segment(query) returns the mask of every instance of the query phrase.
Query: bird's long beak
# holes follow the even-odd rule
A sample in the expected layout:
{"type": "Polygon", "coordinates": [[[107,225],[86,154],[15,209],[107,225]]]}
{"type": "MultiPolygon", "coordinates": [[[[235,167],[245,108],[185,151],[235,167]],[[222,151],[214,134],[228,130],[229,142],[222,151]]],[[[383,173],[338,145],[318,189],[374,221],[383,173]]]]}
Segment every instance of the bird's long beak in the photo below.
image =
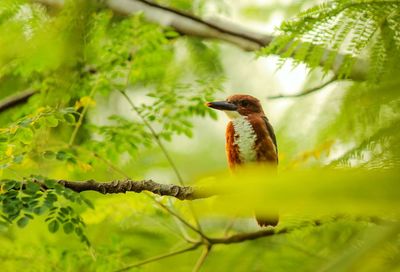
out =
{"type": "Polygon", "coordinates": [[[235,111],[237,110],[237,106],[234,104],[230,103],[226,101],[218,101],[214,102],[206,102],[206,106],[207,106],[214,109],[225,111],[235,111]]]}

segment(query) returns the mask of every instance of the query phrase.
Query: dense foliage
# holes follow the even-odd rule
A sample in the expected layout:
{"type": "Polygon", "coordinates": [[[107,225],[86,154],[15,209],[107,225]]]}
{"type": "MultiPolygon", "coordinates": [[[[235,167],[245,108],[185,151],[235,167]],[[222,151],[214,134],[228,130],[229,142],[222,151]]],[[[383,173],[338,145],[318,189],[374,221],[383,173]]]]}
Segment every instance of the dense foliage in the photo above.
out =
{"type": "MultiPolygon", "coordinates": [[[[237,63],[239,57],[254,53],[235,51],[221,41],[183,35],[174,29],[149,22],[141,12],[128,17],[115,13],[108,7],[89,1],[66,1],[61,8],[26,0],[2,0],[0,4],[0,235],[0,257],[4,271],[20,271],[29,262],[33,270],[100,271],[116,270],[161,254],[177,250],[200,239],[203,233],[215,237],[259,230],[249,218],[254,207],[267,213],[281,208],[281,220],[275,236],[205,249],[205,264],[195,249],[141,266],[143,270],[156,271],[173,266],[178,272],[194,269],[233,271],[392,271],[400,268],[398,206],[400,150],[399,144],[400,1],[331,1],[300,11],[306,1],[299,1],[289,6],[263,7],[266,16],[279,12],[294,17],[286,19],[277,30],[275,39],[255,54],[282,67],[288,62],[293,66],[306,64],[309,77],[305,89],[332,78],[331,89],[324,88],[310,94],[291,99],[278,119],[269,109],[278,138],[281,176],[265,183],[266,169],[252,169],[234,180],[225,170],[222,129],[215,135],[211,124],[218,115],[204,106],[203,102],[225,97],[228,92],[252,92],[247,90],[222,90],[234,86],[226,70],[237,69],[236,75],[242,83],[254,80],[241,73],[244,65],[254,69],[251,63],[237,63]],[[236,196],[187,201],[156,197],[149,194],[101,195],[94,193],[78,193],[64,187],[56,181],[89,179],[108,181],[126,178],[136,179],[151,178],[160,183],[198,184],[219,192],[232,191],[236,196]],[[2,102],[27,91],[34,95],[8,108],[2,102]]],[[[202,17],[211,7],[230,16],[230,6],[217,1],[179,1],[155,1],[202,17]]],[[[240,13],[254,20],[263,20],[257,7],[243,5],[240,13]]],[[[272,94],[269,88],[259,98],[272,94]]]]}
{"type": "Polygon", "coordinates": [[[262,52],[267,53],[282,54],[283,58],[292,57],[299,62],[304,62],[311,68],[319,67],[323,61],[322,69],[326,72],[335,70],[337,78],[346,78],[355,72],[353,67],[358,57],[363,57],[363,61],[368,61],[369,71],[368,79],[377,81],[387,73],[391,76],[390,72],[399,69],[399,55],[400,3],[396,1],[329,1],[311,8],[298,14],[295,19],[286,21],[279,28],[282,33],[262,52]]]}

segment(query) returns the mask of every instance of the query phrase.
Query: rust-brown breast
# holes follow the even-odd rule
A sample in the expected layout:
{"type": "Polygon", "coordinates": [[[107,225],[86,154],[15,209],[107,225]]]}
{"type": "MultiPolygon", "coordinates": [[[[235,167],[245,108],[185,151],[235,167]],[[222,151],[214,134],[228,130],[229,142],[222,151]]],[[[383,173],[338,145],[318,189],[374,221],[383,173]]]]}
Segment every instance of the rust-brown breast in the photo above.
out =
{"type": "Polygon", "coordinates": [[[232,168],[236,165],[241,164],[239,149],[239,148],[235,143],[235,132],[234,127],[232,122],[230,121],[227,126],[226,131],[226,153],[228,161],[229,167],[232,168]]]}

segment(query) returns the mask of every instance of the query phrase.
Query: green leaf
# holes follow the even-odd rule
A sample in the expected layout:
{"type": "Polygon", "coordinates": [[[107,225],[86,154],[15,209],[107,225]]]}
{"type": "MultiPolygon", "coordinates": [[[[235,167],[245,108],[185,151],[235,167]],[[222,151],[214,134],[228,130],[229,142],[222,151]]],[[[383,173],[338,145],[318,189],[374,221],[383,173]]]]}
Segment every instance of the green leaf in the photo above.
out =
{"type": "Polygon", "coordinates": [[[73,114],[67,113],[69,114],[65,114],[64,117],[64,118],[67,123],[72,125],[75,124],[76,120],[75,121],[75,116],[73,114]]]}
{"type": "Polygon", "coordinates": [[[60,208],[60,213],[64,214],[62,215],[66,215],[70,212],[69,211],[67,208],[63,207],[60,208]]]}
{"type": "Polygon", "coordinates": [[[40,189],[40,185],[36,183],[32,182],[27,182],[25,192],[31,194],[38,192],[40,189]]]}
{"type": "Polygon", "coordinates": [[[83,234],[83,232],[81,228],[80,227],[76,227],[75,229],[75,233],[79,236],[81,237],[83,234]]]}
{"type": "Polygon", "coordinates": [[[9,191],[11,189],[15,186],[17,182],[13,180],[12,180],[5,182],[3,186],[3,188],[5,191],[9,191]]]}
{"type": "Polygon", "coordinates": [[[41,126],[40,122],[36,122],[33,124],[33,128],[37,130],[38,130],[41,126]]]}
{"type": "Polygon", "coordinates": [[[74,107],[65,107],[67,108],[63,108],[61,111],[61,112],[66,113],[76,113],[76,111],[74,107]]]}
{"type": "Polygon", "coordinates": [[[50,202],[52,203],[57,201],[57,195],[50,191],[47,191],[47,194],[45,198],[45,202],[50,202]]]}
{"type": "Polygon", "coordinates": [[[35,207],[33,210],[34,213],[38,215],[42,215],[43,214],[47,211],[47,207],[46,206],[43,206],[39,207],[35,207]]]}
{"type": "Polygon", "coordinates": [[[34,135],[31,129],[29,128],[22,128],[18,130],[17,137],[22,143],[27,144],[31,143],[32,140],[34,135]]]}
{"type": "Polygon", "coordinates": [[[54,220],[52,221],[48,224],[48,228],[49,232],[53,233],[57,232],[59,228],[59,224],[58,221],[54,220]]]}
{"type": "Polygon", "coordinates": [[[26,118],[28,119],[25,119],[18,123],[18,125],[20,125],[22,127],[27,127],[31,124],[32,120],[31,118],[26,118]]]}
{"type": "Polygon", "coordinates": [[[37,198],[39,198],[44,194],[40,191],[36,192],[36,193],[31,195],[30,198],[31,196],[31,202],[34,203],[38,202],[37,198]]]}
{"type": "Polygon", "coordinates": [[[82,197],[83,200],[86,205],[92,209],[96,209],[95,208],[93,204],[92,201],[89,200],[89,199],[82,197]]]}
{"type": "Polygon", "coordinates": [[[74,225],[70,222],[68,222],[64,224],[63,227],[64,232],[67,234],[71,233],[74,229],[74,225]]]}
{"type": "Polygon", "coordinates": [[[52,115],[48,116],[46,119],[45,117],[45,122],[46,126],[51,127],[56,127],[58,126],[58,122],[59,122],[57,118],[55,116],[52,115]]]}
{"type": "Polygon", "coordinates": [[[56,158],[58,160],[59,160],[63,161],[67,159],[68,157],[67,153],[64,151],[59,151],[58,153],[57,151],[56,158]]]}
{"type": "Polygon", "coordinates": [[[21,218],[17,221],[17,225],[21,228],[24,228],[29,222],[29,217],[25,216],[21,218]]]}
{"type": "Polygon", "coordinates": [[[77,160],[73,157],[68,157],[67,162],[68,162],[72,164],[76,164],[77,162],[77,160]]]}
{"type": "Polygon", "coordinates": [[[54,188],[57,184],[57,182],[55,180],[47,179],[44,181],[45,186],[48,188],[54,188]]]}
{"type": "Polygon", "coordinates": [[[6,163],[4,164],[0,164],[0,171],[1,169],[5,169],[11,166],[9,165],[11,164],[6,163]]]}
{"type": "Polygon", "coordinates": [[[15,156],[13,160],[14,163],[19,164],[23,161],[24,157],[24,156],[20,154],[16,156],[15,156]]]}

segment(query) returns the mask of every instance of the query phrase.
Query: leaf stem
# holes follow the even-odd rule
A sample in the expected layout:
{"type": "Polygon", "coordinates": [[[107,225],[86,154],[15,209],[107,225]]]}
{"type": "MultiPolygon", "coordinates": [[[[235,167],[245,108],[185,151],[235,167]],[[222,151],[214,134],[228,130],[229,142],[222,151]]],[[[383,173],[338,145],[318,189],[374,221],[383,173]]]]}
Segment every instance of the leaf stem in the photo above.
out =
{"type": "Polygon", "coordinates": [[[206,245],[203,250],[201,255],[192,271],[194,272],[198,272],[201,268],[210,252],[212,248],[212,245],[206,245]]]}
{"type": "MultiPolygon", "coordinates": [[[[121,90],[120,91],[120,92],[125,98],[132,108],[133,110],[139,117],[147,128],[148,128],[156,142],[158,146],[159,146],[168,162],[173,170],[181,186],[185,186],[183,179],[174,162],[163,144],[160,139],[158,135],[154,129],[151,125],[140,113],[138,109],[130,98],[126,93],[125,91],[121,90]]],[[[191,203],[188,203],[190,209],[197,226],[198,231],[202,234],[202,231],[200,223],[193,207],[191,203]]],[[[204,234],[201,235],[204,236],[204,234]]]]}
{"type": "Polygon", "coordinates": [[[331,79],[324,83],[315,87],[305,90],[299,93],[293,94],[287,94],[289,95],[281,94],[267,97],[269,98],[267,99],[271,99],[290,98],[295,98],[305,96],[307,95],[318,91],[329,85],[337,80],[337,76],[335,76],[331,78],[331,79]]]}
{"type": "Polygon", "coordinates": [[[160,202],[156,201],[163,209],[167,210],[170,214],[174,216],[179,220],[185,225],[189,228],[193,230],[195,232],[199,234],[204,240],[208,241],[209,239],[203,232],[192,225],[184,219],[178,214],[174,211],[172,210],[168,207],[160,202]]]}
{"type": "MultiPolygon", "coordinates": [[[[76,138],[78,132],[83,122],[83,119],[89,109],[90,103],[87,103],[84,107],[82,112],[80,115],[73,132],[70,138],[69,142],[69,146],[72,146],[76,138]]],[[[97,82],[94,87],[92,89],[89,95],[90,98],[92,98],[96,90],[97,84],[97,82]]]]}
{"type": "Polygon", "coordinates": [[[153,257],[147,259],[132,265],[130,265],[121,269],[115,271],[115,272],[119,272],[126,271],[132,268],[138,267],[143,265],[163,259],[171,257],[177,255],[190,251],[197,249],[200,245],[200,242],[189,247],[179,250],[164,254],[163,254],[153,257]]]}

